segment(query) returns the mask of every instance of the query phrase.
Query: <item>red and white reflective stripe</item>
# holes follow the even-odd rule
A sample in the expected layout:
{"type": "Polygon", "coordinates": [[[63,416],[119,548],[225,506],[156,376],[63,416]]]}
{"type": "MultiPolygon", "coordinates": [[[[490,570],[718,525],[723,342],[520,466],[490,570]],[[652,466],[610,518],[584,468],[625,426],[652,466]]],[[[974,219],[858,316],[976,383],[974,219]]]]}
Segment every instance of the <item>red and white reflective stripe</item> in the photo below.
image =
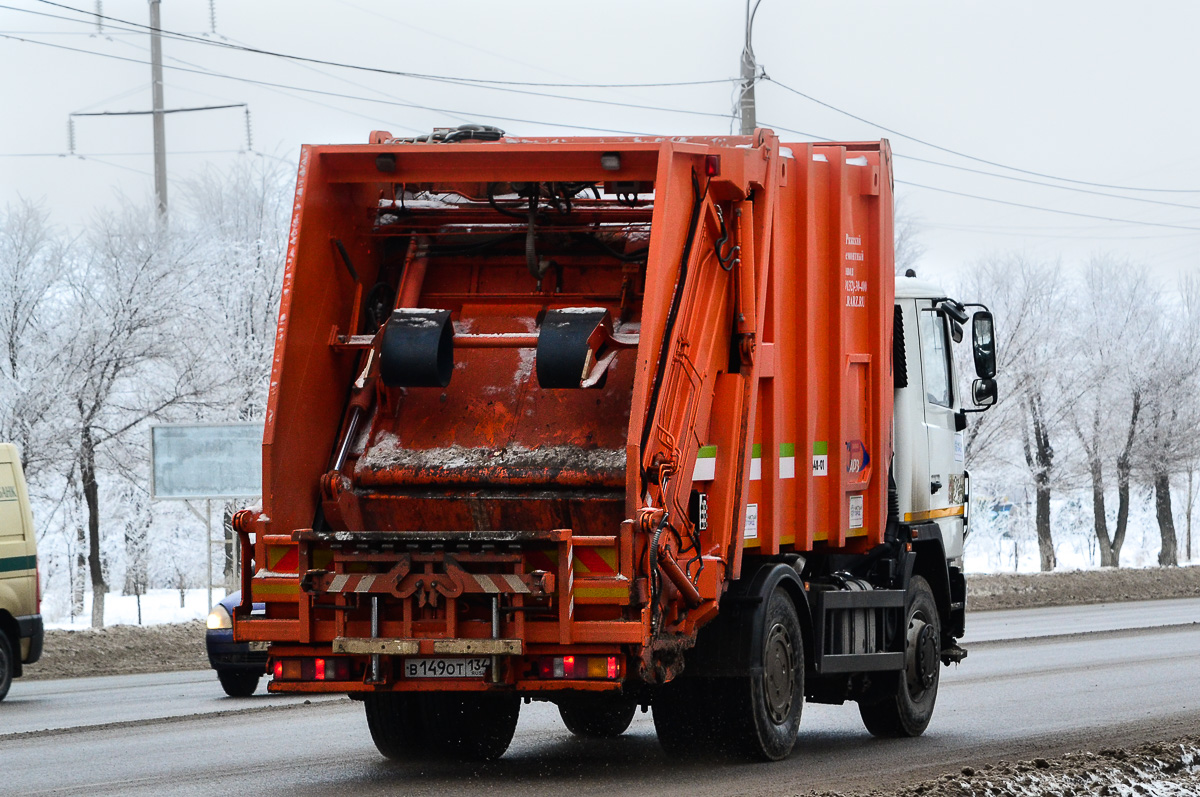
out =
{"type": "Polygon", "coordinates": [[[333,577],[326,592],[353,592],[362,593],[369,592],[377,576],[373,574],[359,575],[338,574],[333,577]]]}
{"type": "MultiPolygon", "coordinates": [[[[513,574],[472,574],[463,572],[458,574],[466,591],[473,592],[478,591],[489,594],[510,593],[529,594],[533,591],[520,575],[513,574]]],[[[363,593],[371,592],[377,579],[385,576],[378,574],[335,574],[325,591],[329,593],[344,593],[348,592],[363,593]]],[[[380,591],[387,591],[382,581],[380,591]]]]}
{"type": "Polygon", "coordinates": [[[512,574],[466,574],[474,579],[483,592],[491,594],[505,592],[527,594],[532,591],[519,576],[512,574]]]}

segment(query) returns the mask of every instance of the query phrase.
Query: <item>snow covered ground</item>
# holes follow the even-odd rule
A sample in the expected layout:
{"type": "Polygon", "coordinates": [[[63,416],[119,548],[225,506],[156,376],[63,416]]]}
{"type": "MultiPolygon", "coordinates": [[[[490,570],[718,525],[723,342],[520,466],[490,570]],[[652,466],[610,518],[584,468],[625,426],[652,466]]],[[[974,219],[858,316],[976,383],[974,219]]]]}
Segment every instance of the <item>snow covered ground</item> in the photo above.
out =
{"type": "MultiPolygon", "coordinates": [[[[1200,739],[1191,735],[1175,741],[1147,743],[1130,749],[1105,749],[1098,752],[1083,751],[1048,760],[1043,758],[1013,763],[1002,761],[979,768],[963,767],[960,772],[945,774],[938,779],[893,791],[870,791],[870,797],[981,797],[1049,797],[1104,795],[1115,797],[1194,797],[1200,793],[1200,739]]],[[[809,797],[850,797],[842,792],[809,792],[809,797]]]]}
{"type": "MultiPolygon", "coordinates": [[[[141,625],[185,622],[190,620],[206,618],[210,608],[207,602],[207,589],[185,589],[183,605],[180,600],[180,591],[175,589],[152,589],[141,597],[141,625]]],[[[91,627],[92,593],[85,593],[83,611],[72,618],[66,596],[55,593],[49,593],[43,596],[42,611],[46,629],[82,629],[91,627]]],[[[138,599],[133,596],[125,596],[118,593],[109,593],[105,600],[105,625],[139,625],[138,599]]],[[[225,593],[223,588],[213,587],[213,603],[222,599],[225,593]]]]}

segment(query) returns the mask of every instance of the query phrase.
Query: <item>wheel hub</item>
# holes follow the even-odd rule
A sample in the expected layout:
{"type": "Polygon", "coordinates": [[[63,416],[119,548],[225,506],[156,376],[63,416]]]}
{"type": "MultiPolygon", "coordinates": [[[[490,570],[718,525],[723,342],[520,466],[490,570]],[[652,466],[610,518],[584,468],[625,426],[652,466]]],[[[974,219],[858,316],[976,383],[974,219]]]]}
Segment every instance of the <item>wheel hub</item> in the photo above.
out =
{"type": "Polygon", "coordinates": [[[794,696],[794,682],[793,673],[796,659],[792,640],[784,627],[779,623],[771,628],[766,641],[764,660],[764,694],[767,709],[772,721],[778,725],[786,721],[789,715],[794,696]]]}
{"type": "Polygon", "coordinates": [[[908,637],[908,671],[912,684],[922,689],[929,689],[936,681],[939,663],[939,644],[935,627],[914,616],[910,622],[908,637]]]}

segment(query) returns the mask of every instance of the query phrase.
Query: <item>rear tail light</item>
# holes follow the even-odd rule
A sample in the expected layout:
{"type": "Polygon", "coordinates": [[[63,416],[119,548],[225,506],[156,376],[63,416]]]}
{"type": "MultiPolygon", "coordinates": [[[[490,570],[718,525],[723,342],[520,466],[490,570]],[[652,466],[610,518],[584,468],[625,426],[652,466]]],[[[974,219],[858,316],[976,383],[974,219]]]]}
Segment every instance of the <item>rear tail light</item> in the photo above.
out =
{"type": "Polygon", "coordinates": [[[340,681],[349,680],[351,671],[350,660],[345,657],[331,657],[327,658],[287,658],[274,660],[273,675],[276,680],[291,681],[340,681]]]}
{"type": "Polygon", "coordinates": [[[569,655],[553,657],[542,657],[536,660],[536,670],[538,677],[545,679],[594,680],[609,679],[618,679],[621,674],[621,657],[596,655],[569,655]]]}

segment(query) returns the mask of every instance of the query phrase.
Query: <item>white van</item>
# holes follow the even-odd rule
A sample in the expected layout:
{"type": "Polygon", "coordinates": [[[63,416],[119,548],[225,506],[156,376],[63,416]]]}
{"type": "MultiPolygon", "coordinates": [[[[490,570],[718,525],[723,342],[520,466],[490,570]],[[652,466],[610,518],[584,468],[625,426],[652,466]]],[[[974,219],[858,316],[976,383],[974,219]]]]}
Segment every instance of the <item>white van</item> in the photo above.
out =
{"type": "Polygon", "coordinates": [[[13,678],[22,675],[23,665],[37,661],[42,652],[44,632],[40,609],[40,587],[37,567],[36,540],[25,481],[16,445],[0,442],[0,701],[6,696],[13,678]]]}

